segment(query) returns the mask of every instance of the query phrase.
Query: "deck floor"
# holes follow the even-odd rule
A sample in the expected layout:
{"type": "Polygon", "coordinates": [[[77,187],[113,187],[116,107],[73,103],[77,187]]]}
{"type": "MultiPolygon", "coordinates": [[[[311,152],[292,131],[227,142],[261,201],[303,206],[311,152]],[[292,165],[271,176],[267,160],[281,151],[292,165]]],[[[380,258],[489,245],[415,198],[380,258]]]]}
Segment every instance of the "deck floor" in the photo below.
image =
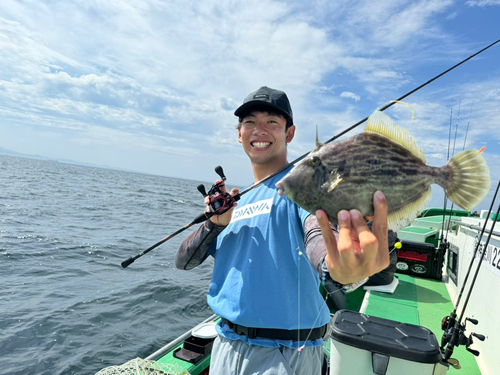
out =
{"type": "MultiPolygon", "coordinates": [[[[442,335],[441,324],[442,319],[453,311],[453,307],[448,292],[444,283],[436,280],[422,278],[418,278],[403,274],[397,274],[399,282],[394,294],[389,294],[378,292],[371,292],[364,314],[388,319],[406,323],[420,325],[429,329],[435,334],[439,343],[442,335]]],[[[477,365],[475,358],[472,354],[465,350],[465,347],[461,346],[454,349],[453,358],[458,359],[462,367],[459,371],[451,367],[446,374],[480,375],[481,373],[477,365]]]]}

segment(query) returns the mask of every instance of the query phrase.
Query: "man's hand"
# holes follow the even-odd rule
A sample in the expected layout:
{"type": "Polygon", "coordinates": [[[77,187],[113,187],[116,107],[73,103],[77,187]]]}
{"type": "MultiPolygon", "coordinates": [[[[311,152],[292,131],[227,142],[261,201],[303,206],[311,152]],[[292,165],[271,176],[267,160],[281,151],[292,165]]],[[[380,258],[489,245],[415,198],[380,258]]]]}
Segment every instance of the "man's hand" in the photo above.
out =
{"type": "Polygon", "coordinates": [[[372,230],[371,232],[360,212],[356,210],[347,211],[343,210],[338,213],[339,233],[339,238],[338,242],[329,224],[327,215],[321,209],[315,213],[322,232],[327,251],[325,259],[328,270],[333,279],[342,284],[348,284],[357,282],[375,274],[388,267],[390,262],[388,248],[387,202],[382,192],[378,191],[374,194],[374,207],[375,209],[372,230]]]}
{"type": "MultiPolygon", "coordinates": [[[[233,207],[221,215],[215,215],[210,218],[211,222],[218,226],[227,226],[231,220],[233,210],[237,205],[236,201],[233,205],[233,207]]],[[[206,195],[204,202],[207,206],[206,211],[210,212],[209,204],[211,199],[206,195]]],[[[233,188],[229,194],[233,197],[239,193],[239,189],[233,188]]],[[[226,189],[224,183],[220,187],[221,191],[226,192],[226,189]]],[[[216,184],[222,183],[224,182],[220,179],[216,181],[216,184]]]]}

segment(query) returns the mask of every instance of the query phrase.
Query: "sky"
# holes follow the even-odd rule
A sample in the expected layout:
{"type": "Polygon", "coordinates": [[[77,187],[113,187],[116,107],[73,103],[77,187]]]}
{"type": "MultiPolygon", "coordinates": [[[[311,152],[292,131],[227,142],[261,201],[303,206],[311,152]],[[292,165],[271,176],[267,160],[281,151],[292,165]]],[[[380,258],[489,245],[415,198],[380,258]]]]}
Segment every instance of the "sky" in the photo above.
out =
{"type": "MultiPolygon", "coordinates": [[[[423,0],[345,1],[335,0],[265,1],[207,0],[203,1],[117,0],[101,1],[43,0],[3,0],[0,12],[0,147],[20,153],[81,162],[200,181],[215,181],[214,167],[223,166],[228,186],[247,186],[253,182],[252,167],[237,138],[235,110],[249,93],[264,85],[286,91],[290,99],[297,128],[294,141],[287,147],[290,161],[315,148],[316,125],[321,140],[325,141],[369,115],[378,107],[399,97],[500,38],[500,0],[423,0]]],[[[448,155],[465,149],[487,147],[483,154],[490,170],[491,184],[490,193],[476,209],[488,209],[500,175],[500,43],[405,99],[415,112],[413,122],[407,106],[397,105],[387,111],[398,125],[408,130],[426,156],[428,165],[441,166],[447,163],[448,155]]],[[[429,206],[443,206],[442,188],[435,188],[429,206]]],[[[363,132],[363,124],[342,138],[363,132]]]]}

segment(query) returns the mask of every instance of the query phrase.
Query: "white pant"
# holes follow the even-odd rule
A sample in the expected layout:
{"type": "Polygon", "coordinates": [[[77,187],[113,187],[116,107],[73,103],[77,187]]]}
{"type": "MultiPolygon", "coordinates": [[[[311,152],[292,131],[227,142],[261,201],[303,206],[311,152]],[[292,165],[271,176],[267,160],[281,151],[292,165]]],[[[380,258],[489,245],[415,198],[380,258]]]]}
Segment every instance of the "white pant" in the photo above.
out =
{"type": "Polygon", "coordinates": [[[210,375],[321,375],[321,371],[324,357],[323,346],[304,348],[300,351],[283,346],[276,348],[272,348],[255,345],[249,345],[240,340],[230,340],[220,336],[216,338],[213,346],[210,369],[210,375]]]}

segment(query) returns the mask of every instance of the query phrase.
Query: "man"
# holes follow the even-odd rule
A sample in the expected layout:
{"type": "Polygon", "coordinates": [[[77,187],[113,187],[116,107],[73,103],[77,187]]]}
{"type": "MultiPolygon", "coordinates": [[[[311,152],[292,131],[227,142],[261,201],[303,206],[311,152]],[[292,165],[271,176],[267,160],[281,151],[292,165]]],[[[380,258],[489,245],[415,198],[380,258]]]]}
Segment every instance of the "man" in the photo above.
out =
{"type": "MultiPolygon", "coordinates": [[[[389,261],[387,249],[387,204],[382,193],[378,192],[374,195],[375,217],[371,233],[359,211],[339,211],[339,239],[337,243],[325,213],[319,209],[314,217],[280,194],[274,185],[292,168],[288,168],[243,196],[236,207],[220,216],[214,216],[183,242],[176,256],[176,266],[181,269],[190,269],[201,263],[211,254],[215,259],[212,279],[208,293],[208,304],[223,320],[217,327],[219,335],[212,350],[211,374],[321,374],[323,359],[322,338],[330,318],[329,311],[319,291],[319,281],[325,267],[333,279],[342,284],[355,283],[387,267],[389,261]]],[[[243,103],[234,113],[239,118],[238,139],[251,162],[255,183],[287,166],[287,145],[294,139],[295,129],[291,107],[285,92],[266,87],[262,87],[246,97],[243,103]]],[[[234,196],[239,192],[234,188],[230,194],[234,196]]]]}

